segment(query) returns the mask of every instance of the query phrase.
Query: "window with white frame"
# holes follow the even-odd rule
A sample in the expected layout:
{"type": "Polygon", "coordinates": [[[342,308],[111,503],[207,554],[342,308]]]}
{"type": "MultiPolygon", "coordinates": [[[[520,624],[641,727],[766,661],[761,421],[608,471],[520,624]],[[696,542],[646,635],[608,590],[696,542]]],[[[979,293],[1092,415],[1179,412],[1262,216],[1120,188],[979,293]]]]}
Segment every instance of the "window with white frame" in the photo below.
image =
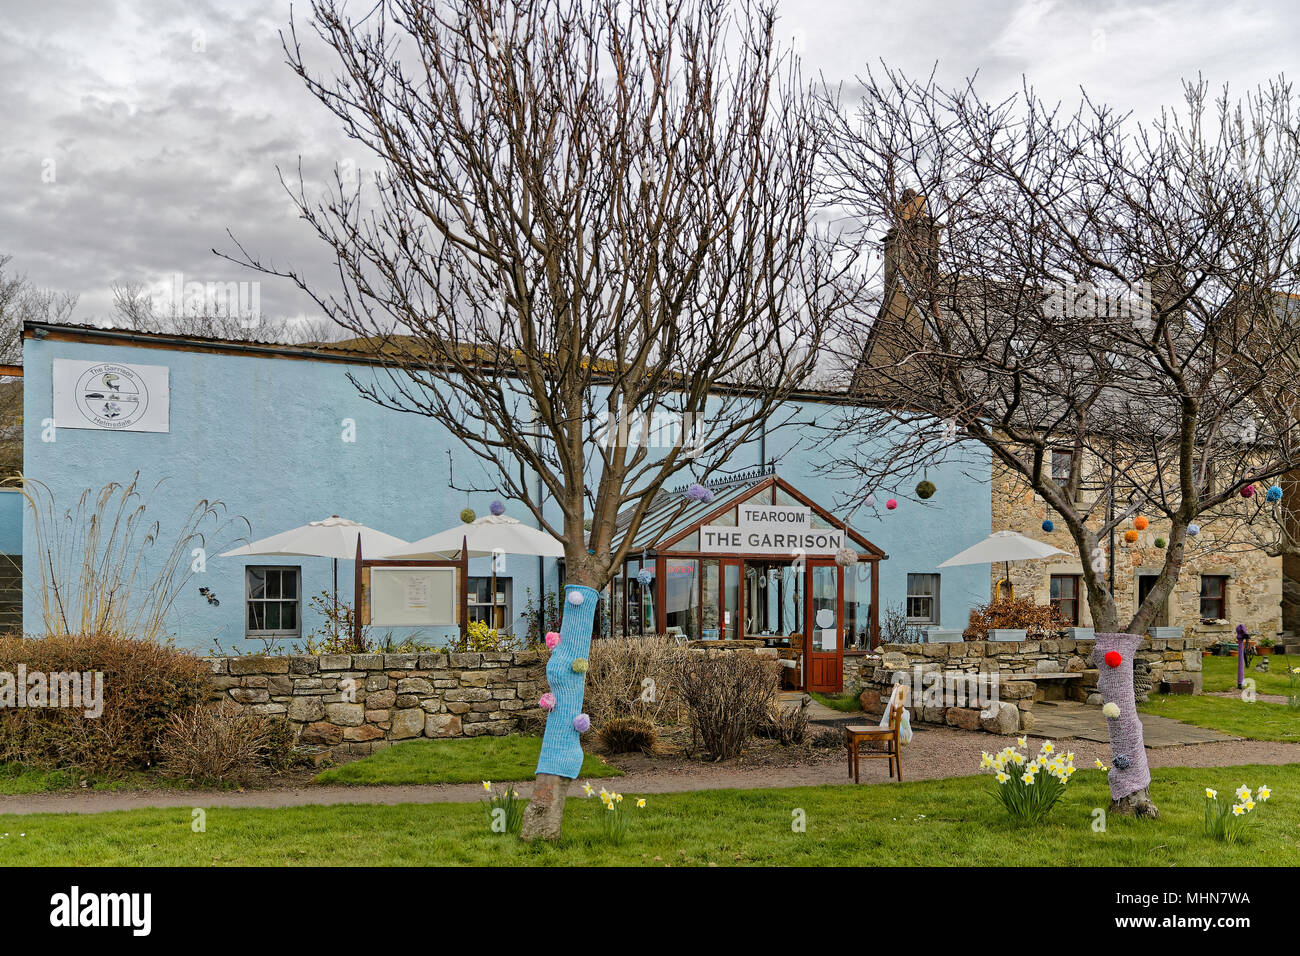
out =
{"type": "Polygon", "coordinates": [[[906,615],[909,624],[938,624],[940,620],[940,575],[933,573],[908,573],[907,580],[906,615]]]}
{"type": "Polygon", "coordinates": [[[510,578],[497,576],[496,581],[496,595],[492,594],[492,579],[489,575],[483,577],[468,577],[469,621],[482,621],[495,629],[501,629],[511,622],[510,611],[512,592],[512,582],[510,578]]]}
{"type": "Polygon", "coordinates": [[[247,566],[246,571],[246,636],[252,638],[279,637],[297,637],[301,635],[301,605],[300,566],[247,566]]]}

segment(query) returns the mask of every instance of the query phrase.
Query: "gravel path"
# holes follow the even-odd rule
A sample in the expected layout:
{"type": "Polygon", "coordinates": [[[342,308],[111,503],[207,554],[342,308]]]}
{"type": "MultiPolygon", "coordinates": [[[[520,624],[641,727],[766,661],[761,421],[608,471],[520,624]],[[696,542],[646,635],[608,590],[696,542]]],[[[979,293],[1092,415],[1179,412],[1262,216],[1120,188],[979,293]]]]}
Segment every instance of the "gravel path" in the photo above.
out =
{"type": "MultiPolygon", "coordinates": [[[[241,791],[184,791],[64,792],[0,797],[0,815],[52,812],[94,813],[153,807],[277,807],[358,803],[388,805],[407,803],[474,802],[484,797],[480,784],[391,786],[305,786],[241,791]]],[[[748,789],[848,783],[843,750],[808,751],[806,762],[796,766],[746,766],[742,761],[717,764],[633,757],[613,760],[627,775],[592,783],[612,787],[631,795],[734,788],[748,789]]],[[[919,727],[912,743],[903,749],[904,780],[936,779],[977,773],[980,750],[993,752],[1014,743],[1014,739],[952,729],[919,727]]],[[[1151,767],[1189,766],[1194,767],[1300,763],[1300,743],[1236,740],[1177,747],[1147,749],[1151,767]]],[[[1060,748],[1074,751],[1076,767],[1089,768],[1098,757],[1109,764],[1109,746],[1084,740],[1061,741],[1060,748]]],[[[860,774],[863,785],[889,783],[886,760],[862,760],[860,774]]],[[[520,782],[517,789],[527,796],[531,782],[520,782]]]]}

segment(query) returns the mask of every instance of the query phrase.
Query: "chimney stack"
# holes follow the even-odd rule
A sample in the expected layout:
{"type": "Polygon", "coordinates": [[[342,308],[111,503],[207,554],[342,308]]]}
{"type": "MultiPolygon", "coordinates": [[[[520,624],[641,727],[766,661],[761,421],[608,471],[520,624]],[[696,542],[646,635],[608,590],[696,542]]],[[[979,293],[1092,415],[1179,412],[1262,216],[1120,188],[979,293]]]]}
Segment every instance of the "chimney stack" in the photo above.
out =
{"type": "Polygon", "coordinates": [[[887,295],[903,275],[915,283],[922,283],[932,277],[938,262],[939,229],[927,210],[925,198],[910,188],[904,190],[896,212],[896,221],[884,237],[884,278],[887,295]]]}

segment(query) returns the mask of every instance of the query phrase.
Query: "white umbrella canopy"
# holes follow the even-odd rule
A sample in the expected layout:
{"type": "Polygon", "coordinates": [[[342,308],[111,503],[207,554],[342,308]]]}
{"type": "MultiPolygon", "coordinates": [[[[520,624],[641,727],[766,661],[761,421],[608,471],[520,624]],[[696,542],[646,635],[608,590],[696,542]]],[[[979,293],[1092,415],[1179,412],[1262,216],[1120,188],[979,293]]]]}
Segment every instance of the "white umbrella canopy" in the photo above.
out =
{"type": "MultiPolygon", "coordinates": [[[[1010,584],[1009,565],[1011,561],[1031,560],[1069,552],[1010,530],[1005,530],[992,533],[982,541],[939,564],[939,568],[966,565],[1004,563],[1004,580],[998,582],[995,591],[995,600],[1000,599],[1002,583],[1010,584]]],[[[1009,594],[1014,598],[1014,589],[1009,587],[1009,594]]]]}
{"type": "Polygon", "coordinates": [[[491,556],[498,552],[513,554],[548,557],[564,557],[564,546],[560,541],[544,531],[525,525],[517,519],[504,515],[486,515],[468,524],[461,524],[408,544],[402,544],[377,556],[389,559],[451,560],[461,557],[462,545],[468,548],[467,558],[491,556]]]}
{"type": "Polygon", "coordinates": [[[1027,560],[1048,557],[1055,554],[1069,554],[1064,550],[1013,531],[1005,530],[993,533],[982,541],[939,564],[940,568],[945,567],[1027,560]]]}
{"type": "Polygon", "coordinates": [[[261,539],[223,553],[219,556],[283,555],[328,557],[336,559],[352,559],[356,557],[357,539],[360,534],[363,554],[370,556],[408,545],[404,540],[365,526],[357,522],[335,515],[328,518],[261,539]]]}

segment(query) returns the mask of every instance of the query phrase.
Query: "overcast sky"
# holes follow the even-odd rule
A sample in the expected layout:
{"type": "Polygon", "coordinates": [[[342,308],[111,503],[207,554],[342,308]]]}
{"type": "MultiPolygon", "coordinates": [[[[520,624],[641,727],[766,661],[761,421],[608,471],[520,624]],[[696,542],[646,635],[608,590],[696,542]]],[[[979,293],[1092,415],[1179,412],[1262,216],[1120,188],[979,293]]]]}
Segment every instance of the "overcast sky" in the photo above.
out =
{"type": "MultiPolygon", "coordinates": [[[[367,166],[284,64],[278,32],[289,20],[289,0],[0,0],[0,254],[40,285],[81,295],[77,317],[86,322],[110,315],[113,282],[155,283],[180,273],[188,281],[254,280],[258,277],[212,255],[211,247],[229,249],[228,228],[254,253],[327,277],[323,247],[299,220],[278,182],[276,166],[292,170],[300,160],[311,177],[344,160],[367,166]]],[[[780,31],[800,48],[807,72],[844,81],[879,61],[921,73],[937,62],[941,79],[952,84],[977,71],[987,96],[1009,94],[1026,75],[1043,96],[1075,100],[1081,85],[1096,99],[1144,117],[1180,99],[1180,79],[1197,75],[1244,90],[1290,69],[1300,47],[1300,19],[1287,1],[1178,0],[1144,4],[1045,0],[893,0],[784,0],[780,31]]],[[[267,315],[310,315],[311,304],[282,282],[262,281],[260,306],[267,315]]]]}

